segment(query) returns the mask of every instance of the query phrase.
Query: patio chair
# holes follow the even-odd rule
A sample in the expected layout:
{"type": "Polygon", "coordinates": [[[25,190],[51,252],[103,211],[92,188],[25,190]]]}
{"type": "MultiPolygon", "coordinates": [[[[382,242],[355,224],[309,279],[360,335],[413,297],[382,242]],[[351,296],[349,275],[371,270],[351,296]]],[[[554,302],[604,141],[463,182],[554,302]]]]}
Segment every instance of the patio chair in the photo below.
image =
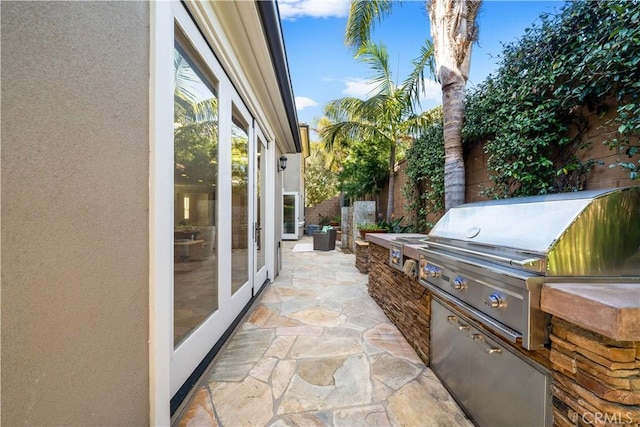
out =
{"type": "Polygon", "coordinates": [[[334,250],[336,240],[337,230],[331,228],[326,231],[315,232],[313,235],[313,250],[327,251],[334,250]]]}

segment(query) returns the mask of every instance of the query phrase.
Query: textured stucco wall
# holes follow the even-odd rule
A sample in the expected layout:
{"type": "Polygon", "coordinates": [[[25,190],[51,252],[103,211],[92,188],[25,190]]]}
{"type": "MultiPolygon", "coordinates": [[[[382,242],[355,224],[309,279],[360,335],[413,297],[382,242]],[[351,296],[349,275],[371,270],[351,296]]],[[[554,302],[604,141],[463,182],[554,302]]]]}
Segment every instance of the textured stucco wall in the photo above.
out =
{"type": "Polygon", "coordinates": [[[284,191],[295,192],[299,192],[300,194],[304,194],[304,189],[302,183],[302,158],[302,154],[286,153],[287,161],[287,165],[284,171],[280,172],[283,176],[283,185],[284,191]]]}
{"type": "Polygon", "coordinates": [[[2,227],[1,412],[3,425],[144,425],[149,423],[148,362],[148,195],[149,3],[143,2],[1,2],[2,155],[2,227]]]}

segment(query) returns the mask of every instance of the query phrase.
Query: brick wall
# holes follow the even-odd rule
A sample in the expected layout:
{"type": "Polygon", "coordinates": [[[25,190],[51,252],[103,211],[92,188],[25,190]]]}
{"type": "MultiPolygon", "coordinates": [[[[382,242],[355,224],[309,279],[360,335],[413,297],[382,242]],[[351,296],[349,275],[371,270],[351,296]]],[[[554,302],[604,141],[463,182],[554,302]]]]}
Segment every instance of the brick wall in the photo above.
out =
{"type": "Polygon", "coordinates": [[[430,317],[430,293],[426,292],[426,288],[419,284],[417,279],[411,279],[388,264],[389,256],[389,250],[378,245],[369,243],[369,269],[368,292],[382,309],[387,317],[393,322],[426,365],[429,365],[430,317]]]}
{"type": "Polygon", "coordinates": [[[340,196],[336,196],[321,203],[314,206],[309,207],[305,207],[305,218],[306,224],[318,224],[320,220],[320,216],[325,216],[331,219],[335,217],[339,217],[341,215],[340,196]]]}
{"type": "MultiPolygon", "coordinates": [[[[591,174],[587,183],[587,189],[599,189],[615,187],[623,187],[627,186],[640,185],[639,181],[633,181],[628,178],[628,172],[619,167],[610,168],[609,166],[616,163],[616,153],[603,144],[602,141],[615,138],[616,134],[617,125],[611,126],[605,123],[616,116],[613,107],[608,114],[601,118],[594,113],[582,112],[589,118],[589,129],[584,138],[585,142],[589,142],[590,146],[582,152],[581,158],[599,160],[603,161],[605,165],[599,165],[595,167],[591,174]]],[[[625,162],[630,161],[626,155],[619,159],[625,162]]],[[[640,154],[632,161],[637,162],[640,158],[640,154]]]]}
{"type": "Polygon", "coordinates": [[[618,425],[640,425],[640,342],[620,342],[581,328],[555,317],[552,319],[551,354],[554,381],[552,388],[554,422],[555,426],[618,425]]]}

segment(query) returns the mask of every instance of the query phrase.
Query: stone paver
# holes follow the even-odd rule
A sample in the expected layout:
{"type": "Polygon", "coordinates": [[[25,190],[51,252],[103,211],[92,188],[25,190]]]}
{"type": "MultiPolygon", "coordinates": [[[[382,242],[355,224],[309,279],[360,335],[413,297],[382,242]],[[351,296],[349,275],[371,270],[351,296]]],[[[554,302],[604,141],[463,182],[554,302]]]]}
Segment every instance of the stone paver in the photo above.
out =
{"type": "Polygon", "coordinates": [[[430,369],[425,366],[401,334],[367,293],[367,277],[355,269],[355,257],[338,251],[292,252],[296,244],[312,242],[306,237],[297,242],[283,242],[283,270],[273,283],[269,285],[246,318],[214,361],[198,390],[173,421],[173,425],[186,426],[382,426],[472,426],[470,422],[430,369]]]}

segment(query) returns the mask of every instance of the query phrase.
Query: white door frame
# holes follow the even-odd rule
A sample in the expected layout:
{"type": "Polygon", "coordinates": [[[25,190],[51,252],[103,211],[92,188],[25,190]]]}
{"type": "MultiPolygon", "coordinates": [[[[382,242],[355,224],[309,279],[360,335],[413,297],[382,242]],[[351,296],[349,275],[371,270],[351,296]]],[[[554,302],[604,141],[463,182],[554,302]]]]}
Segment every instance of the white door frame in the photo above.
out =
{"type": "Polygon", "coordinates": [[[251,158],[253,159],[253,164],[252,169],[253,173],[252,186],[251,211],[253,215],[252,222],[253,226],[252,250],[253,266],[252,270],[254,294],[256,294],[268,278],[268,274],[267,253],[270,246],[267,240],[267,228],[266,216],[267,211],[266,207],[267,171],[269,163],[267,157],[267,142],[260,127],[256,125],[254,120],[254,140],[252,146],[251,158]],[[257,257],[258,259],[258,233],[262,236],[263,240],[261,249],[263,254],[263,259],[264,263],[262,267],[258,267],[257,257]],[[262,208],[260,230],[256,229],[258,214],[258,209],[262,208]],[[261,197],[260,204],[257,203],[257,188],[259,183],[261,188],[261,197]],[[257,157],[259,147],[261,154],[260,170],[258,167],[257,157]],[[263,180],[260,184],[257,180],[263,180]]]}
{"type": "MultiPolygon", "coordinates": [[[[173,333],[171,333],[170,393],[172,397],[185,382],[237,316],[227,307],[230,293],[230,269],[224,267],[231,265],[230,252],[223,243],[229,244],[228,236],[223,235],[229,228],[216,225],[215,241],[218,264],[218,308],[212,314],[175,348],[173,344],[173,333]]],[[[230,162],[223,161],[230,158],[230,146],[224,142],[231,140],[231,94],[235,91],[224,71],[182,4],[172,1],[173,20],[181,29],[191,46],[202,59],[209,70],[218,80],[219,132],[218,150],[217,215],[217,224],[227,224],[231,215],[225,211],[222,207],[231,205],[231,190],[230,179],[226,180],[220,177],[231,177],[230,162]]],[[[169,189],[164,189],[164,196],[170,198],[171,208],[164,214],[170,217],[168,230],[173,230],[173,181],[169,189]]],[[[169,315],[173,329],[173,280],[171,286],[171,307],[169,315]]],[[[171,167],[164,172],[172,177],[173,163],[173,139],[171,149],[171,167]]],[[[173,110],[173,97],[170,84],[166,89],[171,97],[171,104],[173,110]]],[[[173,53],[174,33],[168,50],[173,53]]],[[[168,264],[173,267],[173,256],[172,252],[168,264]]],[[[169,120],[173,123],[173,111],[169,120]]],[[[169,277],[174,278],[172,269],[169,277]]],[[[173,70],[172,62],[169,71],[173,70]]]]}

